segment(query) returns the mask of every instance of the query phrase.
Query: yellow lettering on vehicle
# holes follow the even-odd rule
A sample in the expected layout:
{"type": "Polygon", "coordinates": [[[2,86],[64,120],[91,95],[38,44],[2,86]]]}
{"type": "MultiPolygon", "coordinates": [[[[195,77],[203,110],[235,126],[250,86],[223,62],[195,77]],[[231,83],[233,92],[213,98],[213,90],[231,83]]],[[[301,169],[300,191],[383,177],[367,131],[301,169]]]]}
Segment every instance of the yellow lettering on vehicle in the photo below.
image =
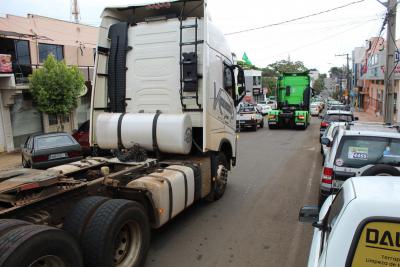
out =
{"type": "Polygon", "coordinates": [[[363,229],[352,261],[352,267],[367,267],[390,266],[400,267],[400,223],[384,222],[372,222],[366,224],[363,229]]]}

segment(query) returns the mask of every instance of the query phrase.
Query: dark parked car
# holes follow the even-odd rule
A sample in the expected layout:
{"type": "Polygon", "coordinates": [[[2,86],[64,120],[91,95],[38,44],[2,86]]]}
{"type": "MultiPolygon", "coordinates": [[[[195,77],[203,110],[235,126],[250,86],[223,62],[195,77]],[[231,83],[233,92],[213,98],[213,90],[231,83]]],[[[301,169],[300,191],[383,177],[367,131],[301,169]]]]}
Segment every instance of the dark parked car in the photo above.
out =
{"type": "Polygon", "coordinates": [[[82,151],[85,155],[90,155],[91,153],[91,149],[89,141],[89,132],[90,122],[89,120],[85,122],[78,128],[79,129],[72,134],[72,135],[75,140],[81,145],[82,151]]]}
{"type": "Polygon", "coordinates": [[[29,137],[22,148],[22,165],[26,168],[44,169],[59,165],[64,164],[82,159],[82,154],[81,147],[77,141],[68,133],[60,132],[58,133],[53,133],[34,135],[29,137]]]}
{"type": "Polygon", "coordinates": [[[324,116],[323,115],[322,120],[320,124],[320,137],[323,135],[326,129],[332,121],[333,122],[352,122],[359,119],[357,118],[359,117],[354,117],[353,113],[349,111],[332,110],[328,110],[324,116]]]}

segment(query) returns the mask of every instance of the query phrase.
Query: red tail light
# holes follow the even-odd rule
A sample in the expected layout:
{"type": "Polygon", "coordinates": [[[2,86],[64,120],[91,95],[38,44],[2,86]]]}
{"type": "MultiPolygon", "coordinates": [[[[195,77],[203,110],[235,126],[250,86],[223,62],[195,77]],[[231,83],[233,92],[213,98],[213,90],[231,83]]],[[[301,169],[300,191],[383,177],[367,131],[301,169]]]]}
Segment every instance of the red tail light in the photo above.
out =
{"type": "Polygon", "coordinates": [[[329,123],[324,121],[322,121],[320,125],[322,127],[328,127],[329,125],[329,123]]]}
{"type": "Polygon", "coordinates": [[[323,183],[328,184],[332,184],[333,169],[331,168],[324,167],[323,171],[322,182],[323,183]]]}
{"type": "Polygon", "coordinates": [[[305,116],[304,115],[300,115],[299,114],[298,119],[303,120],[305,119],[305,116]]]}
{"type": "Polygon", "coordinates": [[[48,156],[46,155],[42,155],[38,156],[33,156],[32,159],[33,162],[43,162],[48,160],[48,156]]]}
{"type": "Polygon", "coordinates": [[[71,151],[69,152],[68,153],[69,157],[71,158],[76,157],[80,157],[82,155],[81,152],[82,151],[71,151]]]}

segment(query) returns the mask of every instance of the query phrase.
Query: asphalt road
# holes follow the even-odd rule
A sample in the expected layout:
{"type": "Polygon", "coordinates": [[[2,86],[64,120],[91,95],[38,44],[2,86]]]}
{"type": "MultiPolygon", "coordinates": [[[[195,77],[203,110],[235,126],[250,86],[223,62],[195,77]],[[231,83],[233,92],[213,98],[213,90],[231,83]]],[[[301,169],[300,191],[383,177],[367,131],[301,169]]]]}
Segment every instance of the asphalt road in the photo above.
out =
{"type": "Polygon", "coordinates": [[[161,229],[153,233],[151,247],[145,267],[162,266],[191,266],[271,266],[275,267],[286,266],[300,267],[306,265],[312,234],[312,226],[302,224],[297,221],[299,208],[304,204],[317,203],[318,186],[321,167],[321,156],[319,150],[319,126],[315,118],[307,131],[295,130],[278,130],[260,129],[256,132],[247,131],[240,133],[238,165],[230,174],[226,193],[222,199],[214,203],[199,203],[190,208],[161,229]]]}

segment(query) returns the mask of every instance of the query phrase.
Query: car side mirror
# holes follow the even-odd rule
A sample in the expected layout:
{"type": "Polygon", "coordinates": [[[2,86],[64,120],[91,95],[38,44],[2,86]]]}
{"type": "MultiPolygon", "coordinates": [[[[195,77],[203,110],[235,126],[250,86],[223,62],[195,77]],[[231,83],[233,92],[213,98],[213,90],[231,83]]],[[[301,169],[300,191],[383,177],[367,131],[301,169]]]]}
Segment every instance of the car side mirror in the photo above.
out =
{"type": "Polygon", "coordinates": [[[299,212],[299,222],[308,223],[314,224],[315,223],[319,221],[319,209],[317,205],[306,205],[301,208],[299,212]]]}
{"type": "Polygon", "coordinates": [[[357,121],[359,120],[359,117],[354,117],[354,120],[357,121]]]}
{"type": "Polygon", "coordinates": [[[332,142],[328,139],[330,138],[322,137],[321,140],[321,144],[325,145],[329,147],[331,143],[332,142]]]}

